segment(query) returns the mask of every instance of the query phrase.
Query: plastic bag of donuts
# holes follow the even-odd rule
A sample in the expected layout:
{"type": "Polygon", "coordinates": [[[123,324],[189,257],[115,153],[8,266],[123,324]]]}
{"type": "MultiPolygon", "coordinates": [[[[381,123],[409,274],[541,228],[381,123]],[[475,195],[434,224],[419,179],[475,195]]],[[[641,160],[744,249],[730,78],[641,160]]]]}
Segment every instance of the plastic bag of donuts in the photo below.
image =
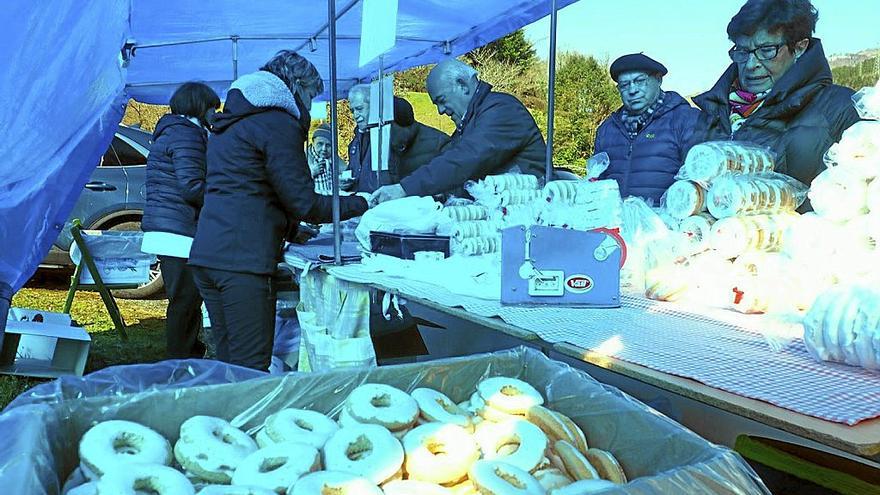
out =
{"type": "Polygon", "coordinates": [[[473,256],[496,253],[501,251],[501,236],[497,233],[489,233],[472,237],[467,237],[460,239],[455,239],[451,246],[454,253],[466,256],[473,256]]]}
{"type": "Polygon", "coordinates": [[[710,236],[710,244],[712,248],[727,258],[734,258],[749,250],[762,251],[779,251],[783,244],[785,234],[799,216],[793,213],[781,213],[773,215],[760,215],[724,218],[717,221],[712,225],[710,236]]]}
{"type": "Polygon", "coordinates": [[[824,157],[824,162],[828,168],[839,166],[849,169],[867,180],[871,180],[880,175],[880,121],[859,121],[844,131],[840,140],[829,148],[824,157]]]}
{"type": "Polygon", "coordinates": [[[806,198],[808,187],[795,179],[781,174],[772,173],[757,175],[729,175],[717,178],[709,188],[706,200],[708,211],[717,218],[725,218],[733,216],[777,213],[794,211],[803,203],[806,198]]]}
{"type": "Polygon", "coordinates": [[[681,220],[700,213],[707,210],[706,193],[706,189],[698,183],[690,180],[678,180],[670,186],[661,198],[662,209],[673,218],[681,220]]]}
{"type": "Polygon", "coordinates": [[[774,170],[775,157],[773,152],[767,148],[749,143],[732,141],[710,141],[696,145],[690,149],[676,179],[681,180],[692,180],[708,186],[717,177],[730,173],[739,174],[751,174],[771,172],[774,170]]]}
{"type": "MultiPolygon", "coordinates": [[[[862,175],[850,168],[839,166],[826,169],[813,179],[809,193],[811,205],[816,213],[832,221],[838,222],[845,221],[866,213],[869,207],[869,187],[875,191],[880,183],[875,179],[871,182],[872,188],[862,175]]],[[[876,201],[875,197],[870,200],[876,201]]]]}

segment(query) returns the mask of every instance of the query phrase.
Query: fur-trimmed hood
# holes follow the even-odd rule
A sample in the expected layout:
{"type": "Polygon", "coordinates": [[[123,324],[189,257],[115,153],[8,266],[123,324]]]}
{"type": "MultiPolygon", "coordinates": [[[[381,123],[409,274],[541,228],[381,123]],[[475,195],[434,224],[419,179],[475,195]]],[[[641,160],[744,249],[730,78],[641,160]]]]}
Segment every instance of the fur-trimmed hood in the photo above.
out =
{"type": "Polygon", "coordinates": [[[234,123],[247,116],[271,110],[281,110],[293,116],[298,122],[309,118],[308,112],[280,78],[271,73],[264,71],[259,71],[242,76],[232,83],[228,92],[223,112],[215,115],[212,122],[214,132],[221,132],[234,123]]]}

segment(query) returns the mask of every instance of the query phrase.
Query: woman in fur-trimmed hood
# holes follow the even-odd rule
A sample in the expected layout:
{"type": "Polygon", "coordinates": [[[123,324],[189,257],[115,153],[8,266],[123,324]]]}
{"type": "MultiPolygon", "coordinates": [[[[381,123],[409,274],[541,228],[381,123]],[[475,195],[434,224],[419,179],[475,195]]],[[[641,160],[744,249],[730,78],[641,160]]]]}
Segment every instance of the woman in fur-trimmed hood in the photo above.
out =
{"type": "MultiPolygon", "coordinates": [[[[275,292],[271,285],[271,278],[280,259],[284,240],[291,237],[300,221],[323,224],[332,221],[332,198],[315,193],[305,151],[310,120],[309,111],[312,99],[323,92],[323,83],[314,65],[295,52],[286,50],[280,52],[257,72],[240,77],[230,86],[223,112],[215,116],[207,152],[207,182],[204,203],[190,257],[190,264],[196,267],[196,279],[208,310],[219,360],[265,371],[270,364],[274,332],[275,292]]],[[[363,196],[340,197],[342,220],[361,215],[368,207],[363,196]]]]}

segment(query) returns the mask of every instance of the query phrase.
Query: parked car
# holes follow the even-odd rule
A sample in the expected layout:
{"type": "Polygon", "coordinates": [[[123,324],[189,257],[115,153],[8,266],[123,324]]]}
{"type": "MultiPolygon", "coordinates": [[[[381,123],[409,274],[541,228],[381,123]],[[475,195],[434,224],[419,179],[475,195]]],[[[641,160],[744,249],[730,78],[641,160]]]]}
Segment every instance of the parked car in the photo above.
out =
{"type": "MultiPolygon", "coordinates": [[[[70,228],[73,219],[78,218],[87,229],[106,230],[139,230],[145,202],[145,170],[151,134],[136,128],[120,125],[109,147],[87,182],[62,231],[51,248],[40,267],[70,268],[74,266],[69,256],[69,250],[72,243],[70,228]]],[[[164,288],[158,264],[151,266],[149,282],[135,289],[113,291],[116,296],[126,298],[146,298],[157,294],[164,288]]]]}

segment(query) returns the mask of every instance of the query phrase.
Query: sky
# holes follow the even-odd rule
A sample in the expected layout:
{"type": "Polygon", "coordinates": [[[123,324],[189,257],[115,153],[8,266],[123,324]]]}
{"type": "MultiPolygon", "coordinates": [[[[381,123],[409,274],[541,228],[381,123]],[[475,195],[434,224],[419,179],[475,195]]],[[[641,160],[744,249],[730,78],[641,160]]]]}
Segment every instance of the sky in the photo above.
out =
{"type": "MultiPolygon", "coordinates": [[[[558,18],[557,51],[578,51],[609,62],[626,53],[642,52],[663,63],[670,71],[664,79],[663,89],[677,91],[685,95],[693,95],[711,88],[730,62],[726,51],[733,45],[727,40],[726,25],[745,0],[581,0],[559,11],[558,18]]],[[[880,48],[880,0],[812,0],[813,4],[820,13],[815,36],[821,39],[826,55],[851,53],[870,48],[880,48]]],[[[525,28],[525,32],[542,58],[549,56],[549,16],[525,28]]]]}

